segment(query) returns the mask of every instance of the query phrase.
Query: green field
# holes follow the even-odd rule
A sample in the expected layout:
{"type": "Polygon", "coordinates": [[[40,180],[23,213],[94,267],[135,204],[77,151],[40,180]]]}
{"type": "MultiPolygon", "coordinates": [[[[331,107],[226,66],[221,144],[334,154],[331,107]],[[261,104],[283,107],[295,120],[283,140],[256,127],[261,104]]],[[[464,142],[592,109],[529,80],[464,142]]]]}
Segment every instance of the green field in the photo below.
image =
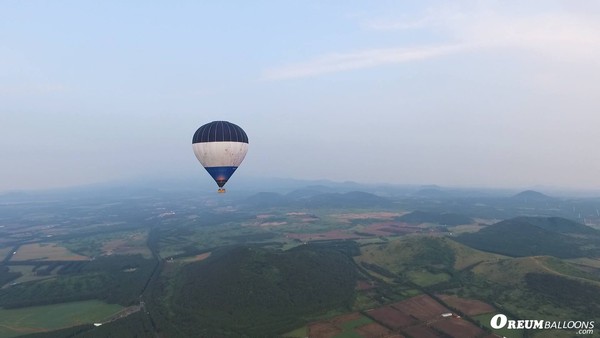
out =
{"type": "Polygon", "coordinates": [[[370,323],[374,321],[368,317],[362,316],[361,317],[355,320],[350,321],[342,323],[341,326],[345,331],[349,331],[353,330],[358,327],[359,327],[370,323]]]}
{"type": "Polygon", "coordinates": [[[39,306],[7,310],[0,308],[0,338],[14,337],[25,334],[41,332],[62,328],[101,321],[123,309],[122,305],[110,304],[95,300],[90,301],[86,301],[66,303],[44,306],[39,306]]]}
{"type": "Polygon", "coordinates": [[[90,257],[95,257],[103,255],[109,255],[118,254],[122,255],[131,254],[140,254],[146,258],[151,258],[151,253],[146,244],[148,234],[147,231],[136,230],[134,231],[122,231],[110,233],[102,233],[94,235],[77,238],[71,238],[62,244],[71,251],[90,257]]]}
{"type": "Polygon", "coordinates": [[[450,279],[450,275],[443,273],[432,273],[425,270],[421,270],[417,271],[409,271],[408,274],[410,280],[414,283],[420,286],[428,286],[432,285],[446,281],[450,279]]]}

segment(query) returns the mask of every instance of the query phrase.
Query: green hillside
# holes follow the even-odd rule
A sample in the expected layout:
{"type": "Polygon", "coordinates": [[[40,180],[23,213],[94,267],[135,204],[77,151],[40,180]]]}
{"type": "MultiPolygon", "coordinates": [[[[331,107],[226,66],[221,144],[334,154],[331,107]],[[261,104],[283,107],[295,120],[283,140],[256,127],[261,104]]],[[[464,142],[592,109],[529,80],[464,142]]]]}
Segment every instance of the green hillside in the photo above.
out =
{"type": "Polygon", "coordinates": [[[412,236],[382,244],[369,245],[361,247],[361,255],[355,258],[356,262],[366,269],[389,282],[401,280],[410,282],[424,287],[448,281],[453,273],[456,257],[451,246],[447,243],[450,241],[444,238],[435,237],[412,236]]]}
{"type": "Polygon", "coordinates": [[[361,256],[354,258],[359,262],[364,262],[376,264],[394,273],[401,273],[407,270],[414,269],[428,269],[461,270],[480,263],[488,261],[495,261],[507,257],[482,251],[471,248],[446,237],[431,237],[413,236],[390,241],[383,244],[379,244],[369,245],[361,247],[361,256]]]}
{"type": "Polygon", "coordinates": [[[598,254],[600,245],[598,237],[594,235],[597,231],[580,224],[561,218],[518,217],[500,222],[489,226],[476,233],[463,234],[457,237],[457,241],[477,249],[515,257],[547,255],[563,258],[570,258],[581,257],[598,254]],[[573,232],[579,236],[572,236],[573,232]],[[589,236],[580,236],[587,233],[589,236]]]}
{"type": "Polygon", "coordinates": [[[536,273],[529,273],[524,276],[527,288],[543,296],[548,301],[558,307],[566,307],[587,315],[591,318],[597,318],[600,314],[600,287],[596,284],[559,275],[536,273]]]}
{"type": "Polygon", "coordinates": [[[455,258],[451,249],[445,242],[443,238],[422,237],[408,237],[396,240],[383,244],[368,245],[361,248],[361,256],[356,258],[356,261],[376,264],[392,272],[397,274],[416,267],[420,268],[425,267],[437,266],[449,268],[453,266],[455,258]]]}
{"type": "Polygon", "coordinates": [[[552,231],[564,234],[579,235],[586,235],[597,238],[600,237],[600,231],[590,227],[574,221],[559,217],[519,217],[514,219],[515,221],[528,223],[550,231],[552,231]]]}
{"type": "Polygon", "coordinates": [[[527,190],[519,193],[511,197],[514,199],[524,201],[530,200],[531,201],[543,201],[552,200],[553,198],[537,191],[531,190],[527,190]]]}

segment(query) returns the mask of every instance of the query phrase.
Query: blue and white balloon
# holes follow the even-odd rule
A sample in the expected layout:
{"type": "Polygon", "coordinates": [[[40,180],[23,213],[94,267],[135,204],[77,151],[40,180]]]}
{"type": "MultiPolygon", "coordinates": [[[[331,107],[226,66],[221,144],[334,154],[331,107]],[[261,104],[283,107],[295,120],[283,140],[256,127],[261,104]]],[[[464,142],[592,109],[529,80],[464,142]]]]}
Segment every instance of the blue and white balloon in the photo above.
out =
{"type": "Polygon", "coordinates": [[[244,159],[248,149],[248,137],[242,128],[232,123],[225,121],[214,121],[200,127],[195,133],[192,140],[193,152],[202,165],[213,178],[219,187],[219,192],[226,192],[223,187],[239,166],[244,159]]]}

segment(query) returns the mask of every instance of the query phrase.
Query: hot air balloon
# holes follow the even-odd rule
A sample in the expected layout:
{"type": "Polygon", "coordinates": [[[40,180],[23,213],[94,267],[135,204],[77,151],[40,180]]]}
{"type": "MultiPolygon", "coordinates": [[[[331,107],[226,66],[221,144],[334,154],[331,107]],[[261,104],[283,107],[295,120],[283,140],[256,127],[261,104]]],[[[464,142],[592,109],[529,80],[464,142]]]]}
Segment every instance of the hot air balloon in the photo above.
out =
{"type": "Polygon", "coordinates": [[[214,179],[219,187],[218,192],[223,194],[225,190],[223,187],[241,163],[245,157],[248,149],[248,138],[244,130],[235,124],[225,121],[214,121],[201,126],[194,134],[192,141],[193,150],[195,155],[202,165],[214,179]]]}

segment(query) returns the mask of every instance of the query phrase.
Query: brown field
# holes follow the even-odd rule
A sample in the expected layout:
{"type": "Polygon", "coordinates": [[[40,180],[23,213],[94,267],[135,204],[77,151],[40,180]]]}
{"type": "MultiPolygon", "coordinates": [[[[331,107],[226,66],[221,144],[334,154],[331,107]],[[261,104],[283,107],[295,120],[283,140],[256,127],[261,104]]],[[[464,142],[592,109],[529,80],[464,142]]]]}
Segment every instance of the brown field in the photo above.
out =
{"type": "Polygon", "coordinates": [[[392,332],[387,328],[375,322],[371,322],[354,328],[352,322],[359,321],[363,321],[368,318],[357,312],[349,314],[338,316],[328,320],[313,323],[308,325],[308,337],[315,338],[326,338],[349,335],[354,336],[358,335],[367,338],[403,338],[403,336],[397,333],[392,332]]]}
{"type": "Polygon", "coordinates": [[[355,290],[361,291],[365,290],[369,290],[377,287],[371,282],[364,280],[358,280],[356,286],[355,285],[355,290]]]}
{"type": "Polygon", "coordinates": [[[408,315],[413,316],[422,321],[433,319],[440,316],[444,313],[450,312],[450,310],[446,308],[430,297],[426,295],[420,295],[393,304],[390,306],[408,315]]]}
{"type": "MultiPolygon", "coordinates": [[[[402,338],[404,334],[412,337],[427,338],[438,338],[450,336],[458,338],[479,337],[491,337],[486,332],[469,322],[454,316],[444,319],[441,314],[452,312],[428,295],[420,295],[393,304],[368,310],[363,313],[375,321],[353,328],[351,332],[344,330],[344,324],[361,319],[361,314],[356,312],[336,317],[330,320],[313,323],[308,325],[308,337],[327,338],[349,334],[370,338],[380,337],[387,338],[402,338]]],[[[490,305],[476,300],[464,299],[455,296],[441,295],[440,297],[452,304],[456,304],[456,308],[467,314],[477,314],[486,313],[495,309],[490,305]]],[[[364,286],[371,285],[367,282],[363,281],[364,286]]]]}
{"type": "Polygon", "coordinates": [[[348,314],[339,316],[332,318],[329,322],[335,325],[339,325],[346,322],[360,319],[362,316],[360,313],[356,312],[348,314]]]}
{"type": "Polygon", "coordinates": [[[453,226],[448,228],[452,233],[456,234],[471,233],[476,232],[480,230],[485,227],[485,226],[477,224],[466,224],[468,225],[463,225],[453,226]]]}
{"type": "Polygon", "coordinates": [[[286,233],[287,237],[305,242],[305,241],[318,240],[358,239],[376,236],[402,235],[424,231],[420,227],[401,222],[382,222],[372,224],[352,233],[348,230],[332,230],[327,232],[315,233],[286,233]]]}
{"type": "Polygon", "coordinates": [[[56,243],[36,243],[30,244],[22,245],[15,254],[11,258],[12,261],[41,260],[39,261],[76,261],[89,260],[89,257],[76,254],[68,250],[67,248],[60,246],[56,243]]]}
{"type": "Polygon", "coordinates": [[[343,332],[343,328],[340,326],[344,323],[360,319],[362,316],[359,312],[338,316],[326,321],[316,322],[318,323],[309,324],[309,337],[331,337],[339,334],[343,332]],[[313,333],[318,334],[313,336],[313,333]]]}
{"type": "Polygon", "coordinates": [[[487,313],[492,312],[496,310],[493,306],[478,300],[467,299],[458,297],[453,295],[439,295],[437,296],[445,302],[445,303],[454,308],[469,316],[474,316],[487,313]]]}
{"type": "Polygon", "coordinates": [[[310,222],[314,222],[320,220],[318,216],[304,212],[288,212],[290,213],[286,213],[286,216],[292,217],[306,223],[310,222]]]}
{"type": "Polygon", "coordinates": [[[328,338],[333,337],[343,332],[343,330],[330,323],[326,322],[319,322],[313,323],[308,325],[308,337],[315,338],[328,338]]]}
{"type": "Polygon", "coordinates": [[[205,253],[189,257],[182,258],[177,260],[177,261],[189,263],[192,262],[196,262],[201,261],[211,256],[211,252],[205,252],[205,253]]]}
{"type": "Polygon", "coordinates": [[[305,216],[309,215],[308,213],[304,212],[288,212],[287,214],[286,212],[286,216],[305,216]]]}
{"type": "Polygon", "coordinates": [[[292,224],[295,222],[309,223],[317,221],[320,219],[318,216],[304,212],[289,212],[284,215],[288,217],[288,221],[282,220],[275,221],[274,218],[280,218],[281,215],[269,214],[262,214],[256,215],[256,220],[250,223],[246,225],[255,226],[267,227],[272,226],[279,226],[289,224],[291,219],[292,224]]]}
{"type": "Polygon", "coordinates": [[[150,257],[151,253],[146,244],[147,237],[147,233],[139,232],[130,233],[123,238],[114,239],[107,241],[102,244],[102,254],[107,256],[112,255],[141,254],[146,257],[150,257]]]}
{"type": "Polygon", "coordinates": [[[420,325],[418,326],[412,326],[408,328],[402,330],[403,332],[412,337],[427,338],[440,338],[443,336],[432,329],[424,325],[420,325]]]}
{"type": "Polygon", "coordinates": [[[386,236],[392,234],[405,234],[419,232],[423,231],[423,229],[417,226],[411,225],[407,223],[401,222],[382,222],[380,223],[375,223],[370,225],[361,231],[362,232],[369,233],[378,236],[386,236]]]}
{"type": "Polygon", "coordinates": [[[365,319],[360,313],[356,312],[335,317],[331,319],[318,322],[312,323],[308,325],[308,337],[327,338],[336,336],[341,334],[345,331],[343,325],[346,323],[355,321],[365,319]]]}
{"type": "Polygon", "coordinates": [[[260,224],[260,227],[272,227],[284,225],[288,224],[289,223],[284,221],[282,222],[265,222],[260,224]]]}
{"type": "Polygon", "coordinates": [[[459,338],[482,337],[486,335],[486,332],[481,329],[473,324],[464,320],[457,318],[452,317],[450,318],[444,319],[436,322],[432,324],[433,327],[453,337],[459,338]]]}
{"type": "Polygon", "coordinates": [[[395,330],[415,324],[416,320],[412,317],[390,306],[386,306],[378,308],[365,311],[367,315],[390,329],[395,330]]]}
{"type": "Polygon", "coordinates": [[[354,330],[357,333],[362,337],[367,338],[374,338],[383,337],[387,338],[396,337],[401,337],[400,335],[394,334],[383,326],[377,323],[373,322],[359,327],[354,330]]]}
{"type": "Polygon", "coordinates": [[[339,214],[331,215],[331,216],[344,222],[349,223],[353,220],[381,219],[384,220],[392,220],[396,217],[403,215],[404,213],[380,212],[370,212],[368,213],[357,213],[339,214]]]}
{"type": "Polygon", "coordinates": [[[299,240],[303,242],[312,241],[327,240],[350,239],[356,239],[360,237],[355,234],[350,234],[342,230],[331,230],[331,231],[320,233],[309,233],[305,234],[299,233],[289,233],[285,235],[290,238],[299,240]]]}

